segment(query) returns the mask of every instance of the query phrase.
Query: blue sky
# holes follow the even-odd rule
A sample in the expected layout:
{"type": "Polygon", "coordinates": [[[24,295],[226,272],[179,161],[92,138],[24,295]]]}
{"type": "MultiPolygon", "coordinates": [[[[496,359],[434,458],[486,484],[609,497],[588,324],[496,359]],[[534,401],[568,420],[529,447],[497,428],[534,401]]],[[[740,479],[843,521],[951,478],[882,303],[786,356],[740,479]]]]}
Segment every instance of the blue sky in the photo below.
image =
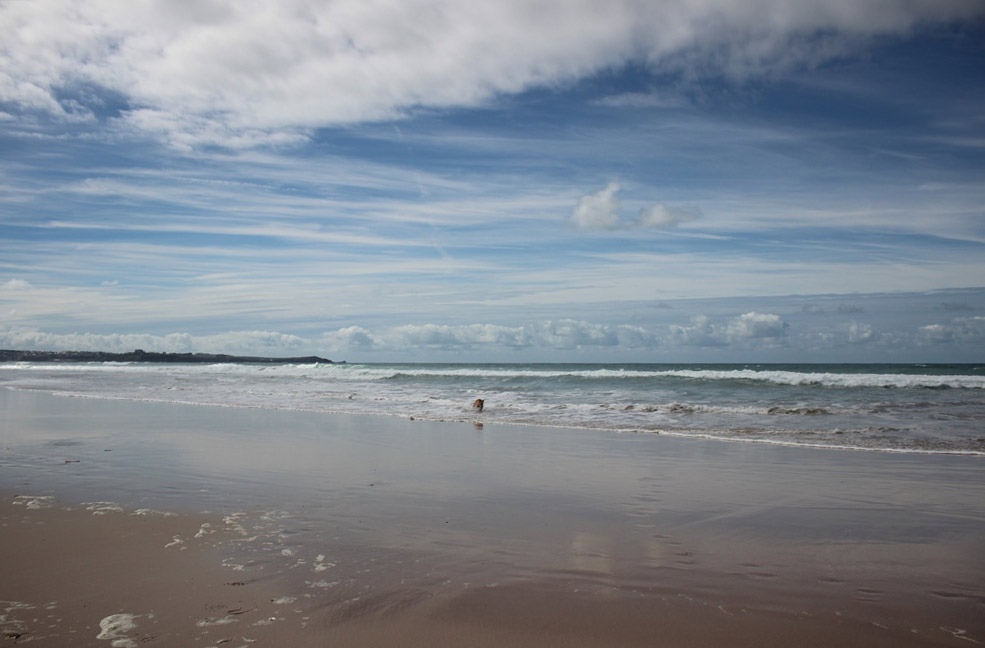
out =
{"type": "Polygon", "coordinates": [[[289,355],[316,353],[345,360],[580,361],[985,361],[985,3],[962,1],[795,2],[738,0],[440,2],[436,0],[300,2],[101,2],[38,0],[0,4],[0,346],[19,348],[149,349],[289,355]]]}

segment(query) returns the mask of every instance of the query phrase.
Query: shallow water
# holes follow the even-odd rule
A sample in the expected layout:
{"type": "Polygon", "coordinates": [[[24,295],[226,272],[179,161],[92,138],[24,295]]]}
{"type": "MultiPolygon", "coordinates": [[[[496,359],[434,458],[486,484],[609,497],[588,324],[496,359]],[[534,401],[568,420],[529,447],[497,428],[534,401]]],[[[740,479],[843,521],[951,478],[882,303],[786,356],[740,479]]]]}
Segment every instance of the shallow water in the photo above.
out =
{"type": "Polygon", "coordinates": [[[477,396],[486,399],[482,422],[657,433],[768,443],[930,453],[965,453],[985,455],[985,365],[441,365],[437,364],[389,365],[174,365],[127,363],[35,364],[0,364],[0,385],[76,396],[409,417],[432,420],[472,421],[478,415],[468,407],[477,396]]]}

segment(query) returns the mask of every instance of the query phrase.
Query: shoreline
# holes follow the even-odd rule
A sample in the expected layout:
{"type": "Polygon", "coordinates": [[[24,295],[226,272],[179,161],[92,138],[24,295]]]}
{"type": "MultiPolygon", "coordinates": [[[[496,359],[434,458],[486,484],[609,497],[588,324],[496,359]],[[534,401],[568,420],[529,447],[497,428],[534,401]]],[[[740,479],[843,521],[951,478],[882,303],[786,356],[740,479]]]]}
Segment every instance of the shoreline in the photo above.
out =
{"type": "MultiPolygon", "coordinates": [[[[70,621],[62,606],[59,636],[36,645],[65,645],[68,628],[89,632],[110,613],[155,614],[155,638],[183,633],[184,640],[254,639],[240,614],[232,623],[198,627],[209,605],[227,604],[232,595],[255,597],[255,608],[283,616],[272,628],[256,627],[278,645],[318,646],[335,639],[365,645],[575,645],[652,645],[653,636],[667,637],[668,645],[955,645],[985,640],[985,559],[980,552],[985,523],[985,477],[975,457],[849,453],[556,428],[516,428],[272,410],[249,410],[88,399],[62,399],[48,394],[0,390],[4,414],[0,472],[4,532],[0,536],[31,570],[0,598],[36,606],[86,595],[71,571],[92,564],[116,565],[85,576],[105,594],[104,616],[70,621]],[[35,511],[11,503],[15,495],[53,496],[54,507],[35,511]],[[143,555],[138,570],[121,569],[110,559],[122,550],[143,555]],[[127,609],[129,587],[148,590],[144,609],[127,609]],[[132,516],[138,508],[177,513],[175,517],[132,516]],[[75,542],[81,533],[121,542],[75,542]],[[194,538],[207,522],[213,532],[194,538]],[[176,555],[195,568],[175,566],[176,555]]],[[[109,645],[93,636],[88,645],[109,645]]]]}
{"type": "Polygon", "coordinates": [[[651,429],[636,427],[608,427],[571,424],[495,420],[490,422],[474,414],[464,415],[459,418],[437,417],[381,412],[352,412],[343,410],[250,405],[235,403],[202,402],[191,400],[174,400],[66,392],[6,387],[0,384],[0,389],[35,391],[59,398],[116,401],[164,405],[223,408],[309,414],[314,415],[395,419],[413,422],[448,424],[466,424],[480,426],[565,430],[593,431],[610,434],[646,435],[740,444],[755,444],[811,450],[823,450],[911,455],[985,457],[985,450],[955,449],[901,448],[895,447],[827,444],[818,442],[810,443],[754,437],[750,438],[657,428],[651,429]]]}
{"type": "Polygon", "coordinates": [[[985,419],[985,376],[960,374],[954,366],[940,375],[929,369],[879,371],[878,366],[857,365],[840,374],[826,374],[821,366],[800,366],[796,372],[756,371],[740,368],[661,370],[659,365],[645,365],[639,372],[627,367],[565,365],[543,372],[531,364],[493,368],[438,365],[167,365],[144,363],[107,363],[64,365],[6,364],[0,382],[13,388],[148,401],[215,404],[253,408],[402,417],[441,422],[466,420],[491,424],[613,430],[803,446],[985,456],[985,441],[977,422],[985,419]],[[485,397],[486,407],[480,416],[469,407],[476,397],[485,397]]]}

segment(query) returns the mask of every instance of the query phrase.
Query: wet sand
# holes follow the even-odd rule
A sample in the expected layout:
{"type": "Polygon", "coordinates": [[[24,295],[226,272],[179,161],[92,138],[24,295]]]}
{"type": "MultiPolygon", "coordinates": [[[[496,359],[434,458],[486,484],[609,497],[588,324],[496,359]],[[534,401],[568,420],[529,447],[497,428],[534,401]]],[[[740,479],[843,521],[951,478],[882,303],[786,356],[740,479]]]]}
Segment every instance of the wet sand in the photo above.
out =
{"type": "Polygon", "coordinates": [[[544,646],[966,646],[985,641],[985,466],[980,458],[815,450],[577,430],[422,422],[397,419],[62,398],[39,393],[0,391],[0,617],[5,643],[45,646],[177,645],[544,646]]]}

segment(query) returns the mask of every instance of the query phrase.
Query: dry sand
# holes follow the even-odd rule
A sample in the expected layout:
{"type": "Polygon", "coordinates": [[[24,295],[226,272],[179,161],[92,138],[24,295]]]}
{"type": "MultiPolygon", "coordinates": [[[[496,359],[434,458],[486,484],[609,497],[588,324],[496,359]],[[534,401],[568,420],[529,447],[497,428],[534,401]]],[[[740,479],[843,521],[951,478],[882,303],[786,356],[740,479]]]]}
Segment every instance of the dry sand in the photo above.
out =
{"type": "Polygon", "coordinates": [[[567,430],[463,426],[368,418],[62,399],[34,394],[5,400],[0,460],[0,624],[4,645],[61,646],[670,646],[971,646],[985,642],[985,480],[979,458],[938,458],[780,448],[567,430]]]}

